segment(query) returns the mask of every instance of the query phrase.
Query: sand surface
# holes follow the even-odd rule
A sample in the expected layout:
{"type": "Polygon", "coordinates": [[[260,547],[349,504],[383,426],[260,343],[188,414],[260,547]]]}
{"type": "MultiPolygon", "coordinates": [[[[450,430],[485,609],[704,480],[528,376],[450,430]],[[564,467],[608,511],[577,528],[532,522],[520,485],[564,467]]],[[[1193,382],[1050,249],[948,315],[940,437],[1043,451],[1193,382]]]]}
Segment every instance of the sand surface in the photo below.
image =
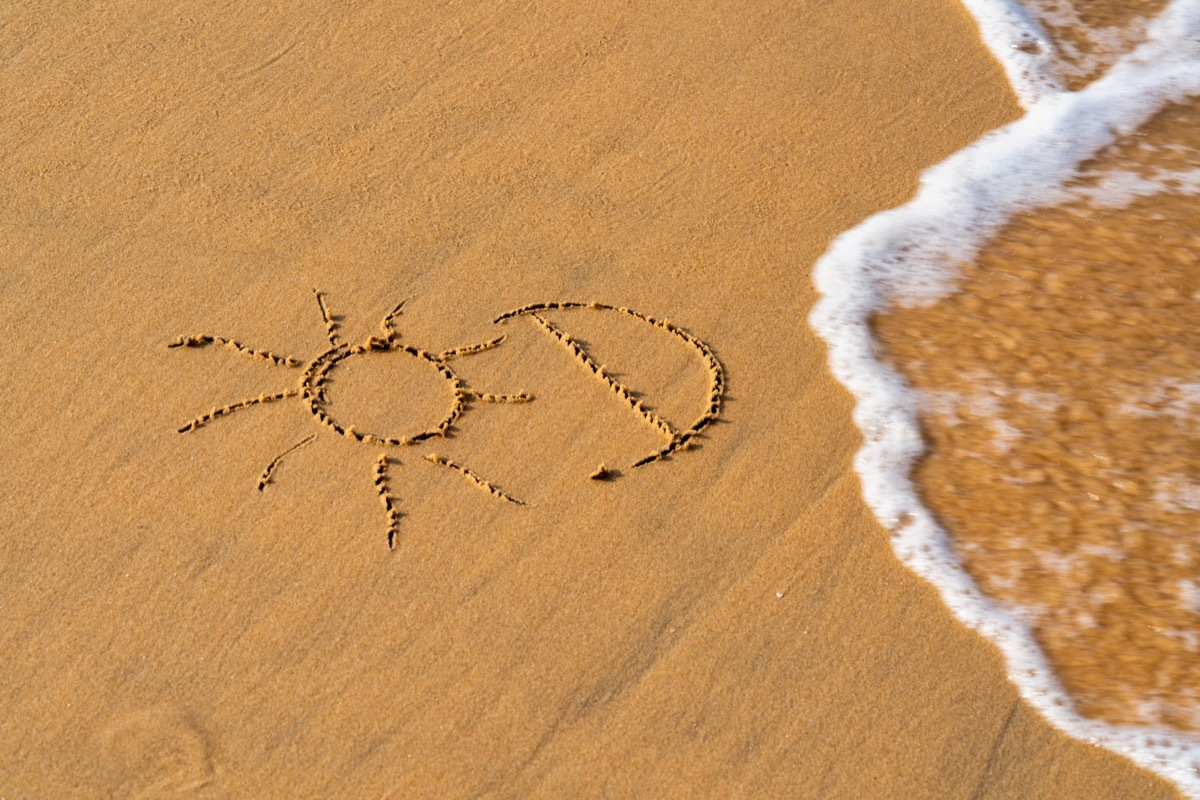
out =
{"type": "Polygon", "coordinates": [[[929,306],[892,309],[875,322],[889,353],[928,399],[923,421],[932,449],[917,473],[923,496],[950,530],[970,573],[990,595],[1025,609],[1040,643],[1084,714],[1117,723],[1161,725],[1194,733],[1200,729],[1200,586],[1200,544],[1193,535],[1200,517],[1200,452],[1194,442],[1200,422],[1200,322],[1196,224],[1200,194],[1183,180],[1200,168],[1200,101],[1170,106],[1088,162],[1070,200],[1015,219],[994,237],[974,264],[961,267],[960,291],[929,306]],[[1113,204],[1131,179],[1151,186],[1144,194],[1113,204]]]}
{"type": "MultiPolygon", "coordinates": [[[[807,270],[835,234],[912,195],[919,171],[1020,113],[964,11],[950,1],[592,5],[362,4],[352,11],[304,2],[249,11],[200,3],[9,7],[0,35],[4,115],[0,123],[0,295],[8,312],[0,339],[1,465],[0,795],[7,797],[819,796],[996,797],[1172,797],[1171,788],[1114,756],[1061,737],[1016,699],[995,648],[955,623],[929,587],[901,568],[858,493],[849,397],[826,371],[823,348],[803,322],[814,299],[807,270]],[[722,411],[694,448],[634,470],[629,465],[664,445],[664,436],[532,319],[491,320],[525,303],[596,300],[669,320],[708,345],[724,367],[722,411]],[[188,420],[267,394],[301,391],[305,366],[332,347],[312,290],[322,291],[341,343],[362,345],[402,299],[397,339],[433,360],[395,350],[357,353],[330,372],[322,401],[345,427],[399,438],[434,427],[456,406],[435,355],[507,334],[502,345],[448,362],[470,391],[533,395],[531,403],[468,403],[449,437],[389,448],[321,426],[301,395],[245,406],[181,435],[188,420]],[[221,336],[302,364],[292,368],[221,346],[167,348],[178,336],[221,336]],[[466,474],[424,460],[430,453],[463,466],[523,506],[480,490],[466,474]],[[386,485],[373,485],[378,455],[387,451],[386,485]],[[258,489],[271,460],[316,433],[282,460],[258,489]],[[619,476],[588,480],[602,462],[619,476]]],[[[695,348],[629,314],[570,308],[545,315],[678,431],[708,409],[712,371],[695,348]]]]}

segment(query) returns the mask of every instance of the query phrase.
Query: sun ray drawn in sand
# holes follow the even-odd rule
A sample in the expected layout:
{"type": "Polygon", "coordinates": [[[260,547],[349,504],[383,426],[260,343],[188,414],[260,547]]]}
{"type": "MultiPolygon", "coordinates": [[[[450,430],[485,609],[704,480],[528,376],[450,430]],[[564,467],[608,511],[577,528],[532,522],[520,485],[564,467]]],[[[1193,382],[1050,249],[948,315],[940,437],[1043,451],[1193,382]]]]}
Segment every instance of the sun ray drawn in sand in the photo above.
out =
{"type": "MultiPolygon", "coordinates": [[[[396,497],[391,490],[387,449],[411,446],[439,437],[445,438],[471,402],[494,403],[524,403],[534,399],[528,393],[502,394],[479,392],[469,388],[450,366],[452,360],[486,351],[503,343],[505,336],[439,353],[431,353],[402,343],[394,324],[406,304],[402,301],[381,321],[382,336],[369,336],[362,344],[348,345],[341,341],[337,323],[320,291],[314,290],[330,346],[305,365],[301,360],[249,347],[238,341],[208,334],[182,336],[167,345],[172,348],[219,345],[250,357],[288,368],[304,368],[297,387],[218,407],[191,420],[179,428],[179,433],[191,433],[219,418],[250,407],[299,396],[319,423],[339,435],[380,450],[373,469],[373,480],[387,516],[387,540],[389,548],[395,549],[401,515],[396,497]],[[330,414],[326,390],[330,375],[344,360],[367,353],[400,353],[429,366],[450,386],[453,399],[450,410],[436,426],[410,435],[396,437],[364,432],[330,414]]],[[[468,468],[430,452],[424,460],[463,475],[470,482],[501,501],[519,505],[525,504],[468,468]]],[[[312,434],[283,451],[267,465],[258,481],[259,492],[265,490],[283,459],[315,439],[316,434],[312,434]]]]}

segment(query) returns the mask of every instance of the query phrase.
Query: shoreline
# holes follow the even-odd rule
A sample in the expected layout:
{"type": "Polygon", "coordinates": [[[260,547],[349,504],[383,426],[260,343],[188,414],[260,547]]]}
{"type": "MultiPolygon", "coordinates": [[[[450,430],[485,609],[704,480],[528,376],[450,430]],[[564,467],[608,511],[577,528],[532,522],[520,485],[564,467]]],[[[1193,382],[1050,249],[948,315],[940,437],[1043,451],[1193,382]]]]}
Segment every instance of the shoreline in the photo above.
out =
{"type": "MultiPolygon", "coordinates": [[[[1150,26],[1149,40],[1131,55],[1117,61],[1104,77],[1072,94],[1050,94],[1030,104],[1026,117],[988,136],[926,173],[919,196],[904,207],[882,214],[840,238],[817,266],[816,279],[824,295],[812,322],[832,346],[835,371],[860,399],[855,418],[869,440],[855,461],[879,520],[893,530],[894,547],[904,562],[936,585],[954,614],[1004,649],[1010,674],[1025,699],[1061,729],[1082,740],[1102,744],[1167,777],[1190,795],[1200,794],[1200,743],[1186,731],[1105,722],[1079,714],[1035,637],[1023,607],[981,592],[962,564],[957,535],[979,525],[964,520],[991,517],[985,494],[958,500],[956,470],[936,467],[957,453],[946,448],[963,437],[945,432],[945,425],[992,423],[1005,442],[989,446],[1005,453],[1018,429],[980,406],[973,411],[953,411],[941,422],[925,407],[943,394],[963,408],[967,390],[944,375],[931,384],[936,368],[929,351],[953,353],[959,340],[947,330],[971,330],[974,316],[987,315],[1000,299],[984,300],[967,318],[941,314],[935,322],[924,321],[922,307],[934,308],[950,295],[979,290],[988,298],[996,275],[1004,275],[1020,243],[988,240],[1011,218],[1071,196],[1060,185],[1075,175],[1077,165],[1108,144],[1119,130],[1129,135],[1167,103],[1199,90],[1198,71],[1184,32],[1194,23],[1195,5],[1182,2],[1150,26]],[[874,357],[876,336],[889,347],[903,345],[903,378],[874,357]],[[989,268],[982,279],[969,269],[986,241],[989,268]],[[923,429],[932,425],[936,446],[926,455],[923,429]],[[918,487],[923,496],[940,498],[929,509],[918,497],[918,487]],[[915,487],[909,474],[923,470],[915,487]],[[913,379],[925,395],[907,388],[913,379]],[[954,518],[957,528],[935,518],[954,518]]],[[[957,377],[988,368],[998,356],[990,350],[988,359],[956,364],[957,377]]],[[[1020,315],[992,322],[996,329],[1024,336],[1020,315]]],[[[1021,268],[1034,274],[1054,268],[1058,258],[1044,255],[1021,268]]],[[[1039,375],[1022,372],[1022,390],[1040,390],[1039,375]]],[[[1015,534],[999,530],[987,546],[968,541],[968,547],[998,547],[997,541],[1015,534]]],[[[1123,190],[1147,193],[1151,184],[1140,178],[1123,190]]],[[[1085,246],[1073,258],[1087,259],[1085,246]]],[[[1027,297],[1021,308],[1035,307],[1027,297]]]]}

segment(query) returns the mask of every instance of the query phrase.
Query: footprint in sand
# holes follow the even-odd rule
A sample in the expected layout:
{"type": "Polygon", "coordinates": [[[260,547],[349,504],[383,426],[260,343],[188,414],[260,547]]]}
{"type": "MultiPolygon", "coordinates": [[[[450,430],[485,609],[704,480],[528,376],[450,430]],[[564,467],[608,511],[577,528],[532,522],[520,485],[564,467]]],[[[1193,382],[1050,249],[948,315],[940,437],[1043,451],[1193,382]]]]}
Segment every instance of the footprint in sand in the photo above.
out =
{"type": "Polygon", "coordinates": [[[219,770],[213,758],[210,744],[194,722],[182,710],[169,706],[160,706],[131,713],[121,717],[109,725],[102,733],[103,750],[110,771],[112,796],[132,800],[151,800],[155,798],[203,796],[202,790],[213,787],[219,776],[219,770]]]}

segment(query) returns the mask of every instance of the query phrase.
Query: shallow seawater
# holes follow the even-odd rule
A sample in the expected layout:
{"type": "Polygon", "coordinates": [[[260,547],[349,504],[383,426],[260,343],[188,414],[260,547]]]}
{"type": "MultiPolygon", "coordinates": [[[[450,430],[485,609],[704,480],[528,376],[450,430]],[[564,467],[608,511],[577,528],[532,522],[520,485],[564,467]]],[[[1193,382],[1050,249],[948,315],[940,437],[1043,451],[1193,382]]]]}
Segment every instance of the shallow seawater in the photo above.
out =
{"type": "Polygon", "coordinates": [[[1200,731],[1200,195],[1200,101],[1168,106],[1143,127],[1086,163],[1064,202],[1017,217],[993,236],[973,262],[957,265],[957,292],[927,305],[890,308],[873,322],[892,362],[921,394],[920,421],[930,449],[915,472],[920,494],[950,535],[967,571],[985,592],[1024,619],[1083,714],[1116,723],[1163,725],[1182,731],[1200,731]]]}
{"type": "Polygon", "coordinates": [[[1077,90],[1098,77],[1122,55],[1146,39],[1146,21],[1166,8],[1167,0],[1022,0],[1022,4],[1053,41],[1058,71],[1068,89],[1077,90]]]}
{"type": "Polygon", "coordinates": [[[1027,113],[927,170],[912,201],[869,218],[837,238],[813,268],[813,281],[821,295],[809,321],[829,346],[829,367],[856,396],[855,420],[864,438],[855,460],[865,499],[887,530],[897,558],[936,587],[954,616],[998,645],[1021,696],[1063,732],[1119,753],[1171,780],[1189,796],[1200,797],[1200,451],[1200,318],[1200,1],[998,0],[962,0],[978,21],[983,40],[1003,66],[1027,113]]]}

